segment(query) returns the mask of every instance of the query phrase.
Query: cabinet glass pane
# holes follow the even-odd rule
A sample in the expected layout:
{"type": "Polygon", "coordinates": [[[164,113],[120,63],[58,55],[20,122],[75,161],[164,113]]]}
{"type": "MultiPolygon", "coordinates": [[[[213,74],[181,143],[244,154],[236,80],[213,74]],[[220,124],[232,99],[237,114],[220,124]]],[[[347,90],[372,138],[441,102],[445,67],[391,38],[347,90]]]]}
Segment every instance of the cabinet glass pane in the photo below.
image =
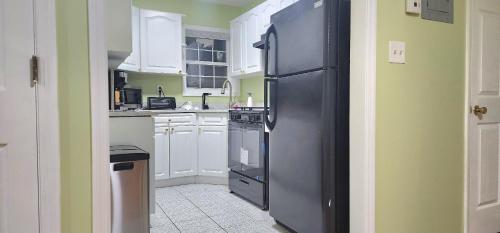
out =
{"type": "Polygon", "coordinates": [[[221,51],[226,51],[226,41],[224,40],[214,40],[214,50],[221,51]]]}
{"type": "Polygon", "coordinates": [[[190,75],[199,75],[199,69],[200,71],[199,65],[193,64],[187,64],[186,66],[187,74],[190,75]]]}
{"type": "Polygon", "coordinates": [[[208,65],[201,65],[200,67],[202,77],[203,76],[214,76],[214,66],[208,65]]]}
{"type": "Polygon", "coordinates": [[[199,88],[200,86],[200,77],[198,76],[187,76],[186,81],[186,86],[190,88],[199,88]]]}
{"type": "Polygon", "coordinates": [[[186,49],[186,60],[191,61],[198,61],[199,59],[198,54],[198,50],[188,49],[186,49]]]}
{"type": "Polygon", "coordinates": [[[213,88],[214,86],[214,78],[212,77],[202,77],[201,80],[201,88],[213,88]]]}
{"type": "Polygon", "coordinates": [[[223,86],[223,84],[226,79],[227,78],[215,78],[215,81],[214,88],[222,88],[223,86]]]}
{"type": "Polygon", "coordinates": [[[213,54],[213,61],[216,62],[226,62],[226,54],[225,52],[215,51],[213,54]]]}
{"type": "Polygon", "coordinates": [[[227,67],[225,66],[215,66],[215,76],[227,76],[227,67]]]}
{"type": "Polygon", "coordinates": [[[197,41],[200,47],[200,49],[211,50],[213,49],[214,45],[214,40],[210,39],[198,38],[197,41]]]}
{"type": "Polygon", "coordinates": [[[200,59],[198,60],[203,61],[207,61],[211,62],[212,60],[212,51],[210,51],[200,50],[200,59]]]}
{"type": "Polygon", "coordinates": [[[192,37],[186,37],[186,48],[197,49],[198,49],[198,44],[196,40],[196,38],[192,37]]]}

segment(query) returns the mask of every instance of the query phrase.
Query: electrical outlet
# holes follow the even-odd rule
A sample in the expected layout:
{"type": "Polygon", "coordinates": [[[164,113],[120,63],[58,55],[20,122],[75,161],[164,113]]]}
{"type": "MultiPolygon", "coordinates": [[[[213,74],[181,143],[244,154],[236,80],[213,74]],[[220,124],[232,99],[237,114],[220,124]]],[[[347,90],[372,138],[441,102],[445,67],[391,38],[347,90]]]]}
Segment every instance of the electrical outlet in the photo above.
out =
{"type": "Polygon", "coordinates": [[[406,62],[405,58],[406,54],[405,49],[405,42],[397,41],[389,41],[389,61],[390,63],[405,64],[406,62]]]}
{"type": "Polygon", "coordinates": [[[406,0],[406,12],[410,14],[420,14],[421,12],[421,0],[406,0]]]}

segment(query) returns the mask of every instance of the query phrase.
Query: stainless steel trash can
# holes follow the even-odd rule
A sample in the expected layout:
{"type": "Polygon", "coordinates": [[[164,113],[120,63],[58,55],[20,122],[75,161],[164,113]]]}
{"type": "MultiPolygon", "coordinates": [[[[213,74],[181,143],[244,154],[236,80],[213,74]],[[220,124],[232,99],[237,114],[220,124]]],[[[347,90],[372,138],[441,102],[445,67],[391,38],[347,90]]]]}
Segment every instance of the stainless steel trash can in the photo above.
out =
{"type": "Polygon", "coordinates": [[[135,146],[110,146],[110,159],[112,218],[112,233],[149,233],[149,153],[146,152],[135,146]]]}

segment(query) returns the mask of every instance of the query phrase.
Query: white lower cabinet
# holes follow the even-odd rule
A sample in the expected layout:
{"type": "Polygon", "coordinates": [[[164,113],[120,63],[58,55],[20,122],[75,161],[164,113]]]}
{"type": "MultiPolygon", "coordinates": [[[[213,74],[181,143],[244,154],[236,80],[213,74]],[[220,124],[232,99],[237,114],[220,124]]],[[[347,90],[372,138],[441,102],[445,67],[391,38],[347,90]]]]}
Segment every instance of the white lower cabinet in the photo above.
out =
{"type": "Polygon", "coordinates": [[[172,178],[188,176],[193,176],[197,174],[197,130],[196,126],[179,126],[170,128],[170,177],[172,178]]]}
{"type": "Polygon", "coordinates": [[[227,167],[228,169],[227,161],[228,145],[227,126],[199,126],[198,145],[198,174],[204,176],[218,176],[223,177],[227,176],[227,167]]]}
{"type": "Polygon", "coordinates": [[[228,146],[227,113],[178,113],[174,114],[161,114],[154,117],[155,125],[155,180],[166,180],[174,178],[196,176],[227,177],[228,157],[228,146]]]}
{"type": "Polygon", "coordinates": [[[162,180],[170,178],[170,156],[169,152],[170,148],[169,129],[168,127],[159,127],[155,129],[154,141],[155,139],[155,180],[162,180]]]}

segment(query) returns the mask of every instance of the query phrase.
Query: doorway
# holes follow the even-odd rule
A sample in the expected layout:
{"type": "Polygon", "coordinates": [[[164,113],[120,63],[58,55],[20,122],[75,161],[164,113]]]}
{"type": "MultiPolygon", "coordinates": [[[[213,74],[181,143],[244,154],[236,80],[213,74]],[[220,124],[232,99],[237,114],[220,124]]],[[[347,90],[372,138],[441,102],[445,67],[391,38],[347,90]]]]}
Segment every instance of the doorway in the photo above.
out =
{"type": "Polygon", "coordinates": [[[468,170],[466,180],[467,193],[466,212],[467,225],[466,232],[500,232],[500,153],[499,149],[500,133],[500,89],[499,85],[500,81],[500,2],[489,0],[474,0],[469,2],[468,47],[468,64],[469,90],[466,122],[468,126],[467,140],[468,148],[468,157],[467,164],[468,170]]]}

